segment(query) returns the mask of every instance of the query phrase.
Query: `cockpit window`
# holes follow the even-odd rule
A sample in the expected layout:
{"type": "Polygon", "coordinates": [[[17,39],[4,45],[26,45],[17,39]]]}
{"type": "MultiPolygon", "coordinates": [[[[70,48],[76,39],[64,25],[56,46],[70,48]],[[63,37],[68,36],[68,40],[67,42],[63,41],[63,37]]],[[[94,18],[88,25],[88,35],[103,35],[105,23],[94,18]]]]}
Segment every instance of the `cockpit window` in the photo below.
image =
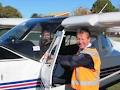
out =
{"type": "Polygon", "coordinates": [[[22,55],[35,60],[39,60],[49,47],[53,38],[55,33],[56,33],[55,30],[58,26],[61,23],[55,22],[50,22],[46,20],[42,20],[42,19],[40,20],[36,19],[38,20],[28,21],[23,23],[15,27],[3,35],[1,36],[0,41],[0,45],[4,46],[22,55]]]}
{"type": "Polygon", "coordinates": [[[35,45],[39,45],[39,41],[41,37],[42,30],[42,26],[38,23],[32,27],[30,31],[24,38],[25,41],[30,41],[35,45]]]}
{"type": "Polygon", "coordinates": [[[65,44],[65,46],[72,45],[77,43],[76,38],[76,36],[68,35],[66,35],[65,44]]]}
{"type": "Polygon", "coordinates": [[[27,23],[22,23],[24,24],[21,24],[15,27],[3,35],[1,36],[0,43],[6,43],[6,44],[11,42],[13,40],[19,40],[23,37],[24,33],[30,28],[25,24],[27,23]]]}

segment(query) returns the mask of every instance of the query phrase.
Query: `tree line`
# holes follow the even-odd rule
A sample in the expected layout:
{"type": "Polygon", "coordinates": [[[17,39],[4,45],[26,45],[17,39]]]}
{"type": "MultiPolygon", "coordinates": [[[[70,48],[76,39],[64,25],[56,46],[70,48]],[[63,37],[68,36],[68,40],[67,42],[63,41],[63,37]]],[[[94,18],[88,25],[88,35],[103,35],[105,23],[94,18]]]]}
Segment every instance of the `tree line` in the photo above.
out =
{"type": "Polygon", "coordinates": [[[111,2],[110,0],[96,0],[94,3],[92,7],[90,10],[87,10],[87,9],[81,7],[80,8],[75,9],[74,14],[72,15],[79,16],[79,15],[86,15],[86,14],[90,14],[90,13],[99,13],[102,10],[102,12],[104,13],[104,12],[115,12],[115,11],[119,11],[119,9],[117,8],[111,2]],[[107,6],[103,9],[104,6],[107,6]],[[102,9],[103,9],[103,10],[102,9]]]}
{"type": "Polygon", "coordinates": [[[22,14],[15,8],[11,6],[5,6],[4,8],[0,2],[0,18],[22,18],[22,14]]]}
{"type": "MultiPolygon", "coordinates": [[[[96,0],[93,5],[91,9],[89,10],[85,8],[81,7],[76,8],[72,13],[73,16],[86,15],[86,14],[95,13],[99,13],[106,4],[106,6],[103,10],[102,12],[110,12],[119,11],[119,9],[114,6],[111,2],[110,0],[96,0]]],[[[0,2],[0,18],[22,18],[22,14],[15,8],[11,6],[5,6],[4,8],[0,2]]],[[[35,18],[46,17],[44,15],[36,13],[33,13],[31,16],[31,18],[35,18]]]]}

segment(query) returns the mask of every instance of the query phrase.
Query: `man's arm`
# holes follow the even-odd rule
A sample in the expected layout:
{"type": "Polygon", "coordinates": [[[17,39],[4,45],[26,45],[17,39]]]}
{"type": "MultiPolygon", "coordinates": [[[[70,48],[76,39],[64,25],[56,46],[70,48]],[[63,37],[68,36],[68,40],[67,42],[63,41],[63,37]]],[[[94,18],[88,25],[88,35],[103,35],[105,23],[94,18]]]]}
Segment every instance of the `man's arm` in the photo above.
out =
{"type": "Polygon", "coordinates": [[[68,55],[64,56],[62,55],[58,56],[57,62],[63,65],[72,67],[76,67],[80,66],[88,68],[94,69],[94,63],[91,56],[88,54],[80,54],[79,56],[75,55],[74,56],[68,55]]]}

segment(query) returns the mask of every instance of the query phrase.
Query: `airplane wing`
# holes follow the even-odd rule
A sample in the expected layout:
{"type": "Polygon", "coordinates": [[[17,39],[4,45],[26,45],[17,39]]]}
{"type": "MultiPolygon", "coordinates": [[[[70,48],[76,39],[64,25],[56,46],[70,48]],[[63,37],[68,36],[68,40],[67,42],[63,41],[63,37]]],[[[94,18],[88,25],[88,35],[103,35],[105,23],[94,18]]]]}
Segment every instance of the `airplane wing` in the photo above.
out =
{"type": "Polygon", "coordinates": [[[105,30],[110,31],[119,31],[120,33],[120,12],[111,12],[107,13],[95,14],[86,15],[82,16],[78,16],[70,17],[64,20],[63,19],[62,25],[66,28],[71,28],[73,29],[83,27],[87,27],[91,30],[89,31],[107,31],[105,30]]]}

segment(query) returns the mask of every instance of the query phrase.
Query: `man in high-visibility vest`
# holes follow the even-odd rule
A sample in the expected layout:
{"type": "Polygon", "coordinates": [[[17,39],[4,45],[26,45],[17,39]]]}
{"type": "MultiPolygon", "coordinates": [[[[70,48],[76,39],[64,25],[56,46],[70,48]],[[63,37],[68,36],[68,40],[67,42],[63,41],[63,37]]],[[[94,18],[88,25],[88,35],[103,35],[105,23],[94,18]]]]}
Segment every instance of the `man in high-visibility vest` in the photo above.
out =
{"type": "Polygon", "coordinates": [[[101,63],[99,55],[97,51],[92,45],[90,42],[91,40],[91,36],[89,31],[87,30],[79,30],[76,35],[77,39],[77,43],[79,47],[79,49],[77,54],[72,56],[68,55],[64,56],[59,56],[57,61],[60,63],[60,64],[69,66],[73,68],[72,78],[71,81],[71,85],[73,89],[78,90],[99,90],[99,83],[100,67],[101,63]]]}

